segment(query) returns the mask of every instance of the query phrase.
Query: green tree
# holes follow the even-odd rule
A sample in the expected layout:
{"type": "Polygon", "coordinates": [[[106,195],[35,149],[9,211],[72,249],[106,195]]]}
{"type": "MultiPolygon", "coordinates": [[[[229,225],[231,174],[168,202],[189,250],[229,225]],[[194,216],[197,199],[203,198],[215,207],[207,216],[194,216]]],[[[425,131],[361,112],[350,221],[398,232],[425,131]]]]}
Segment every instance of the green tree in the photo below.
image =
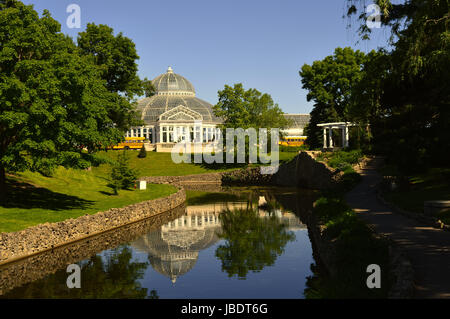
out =
{"type": "Polygon", "coordinates": [[[307,139],[307,144],[314,148],[322,146],[322,136],[323,132],[321,128],[317,127],[317,124],[327,122],[348,121],[350,117],[349,114],[349,108],[351,101],[352,89],[360,80],[362,76],[362,70],[366,57],[364,53],[358,50],[355,51],[349,47],[344,48],[336,48],[334,54],[326,57],[322,60],[314,61],[312,65],[303,65],[301,71],[299,72],[304,89],[308,90],[307,101],[314,101],[314,107],[311,113],[311,117],[310,122],[306,129],[307,139]]]}
{"type": "Polygon", "coordinates": [[[222,226],[222,232],[219,237],[226,241],[216,249],[216,256],[222,261],[222,270],[226,272],[231,277],[235,275],[244,279],[249,271],[257,272],[261,271],[264,267],[269,266],[274,264],[278,256],[282,254],[287,243],[295,239],[295,234],[286,229],[286,225],[282,224],[278,218],[273,216],[262,218],[258,216],[258,212],[251,209],[247,210],[239,209],[241,210],[225,211],[219,216],[222,226]]]}
{"type": "MultiPolygon", "coordinates": [[[[251,89],[245,90],[242,84],[238,83],[233,86],[225,85],[224,89],[218,92],[219,97],[219,101],[213,108],[215,115],[223,119],[223,124],[220,126],[224,135],[227,128],[241,128],[245,130],[253,127],[259,137],[259,128],[266,128],[268,133],[268,143],[270,146],[270,130],[273,128],[283,129],[290,125],[290,121],[285,118],[282,111],[279,107],[273,100],[269,94],[265,93],[264,94],[255,89],[251,89]]],[[[248,143],[250,143],[246,137],[246,161],[248,157],[249,150],[248,143]]]]}
{"type": "Polygon", "coordinates": [[[146,158],[147,154],[146,150],[144,145],[143,145],[138,155],[139,158],[146,158]]]}
{"type": "MultiPolygon", "coordinates": [[[[133,122],[135,118],[131,95],[142,93],[132,62],[137,58],[132,49],[131,41],[119,36],[115,43],[118,47],[112,50],[113,58],[108,57],[106,67],[97,51],[93,50],[89,51],[85,35],[79,36],[82,46],[76,47],[71,38],[62,34],[60,24],[52,18],[46,9],[41,18],[31,5],[26,5],[16,0],[0,0],[0,171],[0,195],[5,196],[6,190],[6,171],[12,172],[27,170],[38,171],[48,174],[58,165],[83,168],[90,167],[93,157],[93,152],[107,145],[115,145],[123,139],[123,133],[133,122]]],[[[110,47],[109,39],[97,38],[91,35],[90,39],[101,47],[102,41],[106,41],[105,46],[110,47]]],[[[94,27],[90,27],[86,34],[92,35],[94,27]]]]}
{"type": "Polygon", "coordinates": [[[260,128],[266,128],[269,130],[272,128],[285,128],[289,123],[285,118],[281,109],[274,102],[270,95],[266,93],[262,93],[255,89],[251,89],[245,90],[242,84],[238,83],[233,86],[225,85],[224,89],[218,92],[219,100],[217,104],[213,108],[216,116],[223,118],[224,122],[222,127],[227,128],[244,128],[242,129],[254,128],[257,130],[260,128]]]}
{"type": "MultiPolygon", "coordinates": [[[[386,72],[381,99],[382,112],[380,117],[374,119],[373,133],[375,145],[379,151],[404,170],[417,170],[432,165],[448,165],[450,161],[450,110],[450,75],[449,71],[450,64],[449,4],[448,0],[414,0],[395,2],[388,0],[376,0],[383,13],[381,23],[391,32],[389,57],[391,61],[386,67],[386,72]]],[[[357,15],[361,22],[359,29],[363,38],[370,38],[371,31],[365,23],[367,17],[364,1],[353,0],[348,2],[348,16],[357,15]]]]}
{"type": "Polygon", "coordinates": [[[372,122],[376,119],[385,116],[385,112],[382,105],[382,100],[385,90],[386,82],[389,76],[388,70],[391,68],[391,61],[390,56],[386,51],[382,49],[378,51],[372,51],[367,54],[365,61],[362,67],[360,79],[352,87],[348,112],[350,120],[364,124],[368,124],[372,122]]]}
{"type": "Polygon", "coordinates": [[[154,86],[152,81],[147,79],[148,78],[144,78],[143,83],[142,81],[143,88],[145,95],[145,97],[150,97],[156,94],[156,89],[154,86]]]}
{"type": "Polygon", "coordinates": [[[129,158],[126,150],[118,154],[117,159],[117,163],[112,166],[110,177],[110,182],[109,186],[113,189],[115,195],[117,195],[119,189],[129,189],[133,187],[138,177],[137,171],[129,167],[129,158]]]}
{"type": "Polygon", "coordinates": [[[106,80],[108,89],[112,92],[119,92],[123,93],[130,99],[137,95],[143,95],[143,81],[140,80],[137,74],[138,68],[136,61],[139,57],[136,50],[135,44],[121,33],[114,37],[113,29],[105,25],[97,25],[89,23],[85,31],[79,33],[77,41],[82,54],[92,57],[95,63],[101,71],[102,78],[106,80]]]}

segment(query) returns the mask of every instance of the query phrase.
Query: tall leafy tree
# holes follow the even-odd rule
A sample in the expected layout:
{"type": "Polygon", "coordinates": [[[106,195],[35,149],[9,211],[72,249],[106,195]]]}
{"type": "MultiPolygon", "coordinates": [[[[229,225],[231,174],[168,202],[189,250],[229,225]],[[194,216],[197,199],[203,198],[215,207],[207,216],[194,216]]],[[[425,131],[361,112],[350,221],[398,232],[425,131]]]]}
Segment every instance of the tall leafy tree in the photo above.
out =
{"type": "MultiPolygon", "coordinates": [[[[450,161],[450,98],[450,65],[449,0],[410,0],[406,1],[376,0],[382,11],[381,21],[384,27],[391,31],[390,45],[392,49],[389,53],[391,61],[386,70],[387,76],[384,82],[381,106],[385,116],[378,119],[374,128],[375,144],[381,151],[402,168],[412,169],[423,168],[430,165],[447,165],[450,161]]],[[[361,21],[360,31],[363,38],[369,38],[372,30],[366,26],[365,0],[348,0],[348,16],[357,15],[361,21]]]]}
{"type": "MultiPolygon", "coordinates": [[[[255,89],[251,89],[245,90],[242,84],[238,83],[233,86],[225,85],[224,89],[218,92],[219,97],[219,101],[213,108],[215,115],[223,119],[223,123],[221,127],[224,134],[226,128],[241,128],[245,130],[252,128],[256,130],[257,137],[259,138],[259,128],[267,129],[267,139],[268,145],[271,145],[271,129],[274,128],[282,129],[287,127],[291,123],[283,115],[282,111],[269,94],[265,93],[264,94],[255,89]]],[[[245,156],[246,160],[249,156],[249,138],[246,137],[245,156]]]]}
{"type": "Polygon", "coordinates": [[[303,65],[301,71],[299,72],[304,89],[308,90],[307,101],[314,101],[314,107],[311,113],[311,117],[310,122],[306,129],[307,139],[307,144],[314,148],[321,146],[322,136],[322,129],[316,125],[323,122],[344,121],[350,120],[349,110],[351,102],[352,90],[357,83],[361,80],[363,64],[366,60],[366,56],[363,52],[346,47],[347,48],[336,48],[334,54],[326,57],[322,60],[314,61],[312,65],[303,65]]]}
{"type": "Polygon", "coordinates": [[[142,82],[137,74],[138,68],[136,61],[139,57],[136,50],[135,45],[132,40],[126,37],[121,33],[115,36],[112,28],[106,25],[97,25],[89,23],[85,31],[78,34],[78,46],[83,54],[93,57],[94,63],[100,67],[102,77],[106,82],[107,88],[112,92],[119,92],[124,94],[131,99],[136,95],[143,95],[143,87],[142,82]]]}
{"type": "Polygon", "coordinates": [[[138,66],[136,62],[139,58],[133,41],[120,33],[115,36],[113,29],[106,25],[97,25],[93,23],[89,23],[85,31],[79,33],[77,41],[81,54],[92,58],[94,64],[98,66],[101,77],[106,82],[106,86],[109,91],[120,94],[116,104],[116,109],[111,110],[110,115],[118,125],[125,126],[129,123],[136,125],[140,124],[137,115],[133,111],[136,106],[132,103],[135,97],[144,95],[149,96],[154,95],[154,89],[150,81],[146,79],[142,80],[137,76],[138,66]],[[121,112],[123,108],[127,108],[129,112],[121,112]]]}
{"type": "MultiPolygon", "coordinates": [[[[6,171],[13,172],[27,169],[49,174],[56,165],[85,168],[91,164],[93,152],[102,147],[117,143],[123,138],[123,132],[132,122],[134,118],[133,106],[130,100],[132,94],[140,93],[133,71],[125,72],[119,68],[113,69],[106,73],[102,65],[96,62],[96,54],[87,53],[75,45],[71,38],[62,34],[60,24],[52,18],[48,11],[44,11],[41,18],[31,6],[15,0],[0,0],[0,189],[0,195],[4,197],[6,190],[6,171]]],[[[128,59],[135,59],[136,55],[132,54],[128,59]]]]}
{"type": "Polygon", "coordinates": [[[367,54],[366,58],[361,70],[361,76],[358,82],[353,85],[351,91],[350,102],[348,108],[348,115],[350,120],[363,124],[371,124],[378,119],[385,116],[386,112],[382,105],[382,100],[385,92],[386,82],[389,78],[389,71],[391,68],[391,60],[390,56],[386,51],[382,49],[378,51],[372,51],[367,54]]]}
{"type": "Polygon", "coordinates": [[[256,129],[263,128],[271,129],[272,128],[284,128],[288,125],[288,121],[283,117],[283,112],[278,105],[274,102],[269,94],[265,93],[264,94],[255,89],[251,89],[245,90],[241,82],[233,86],[225,85],[225,88],[219,92],[219,101],[214,107],[214,114],[224,119],[223,126],[226,128],[241,128],[246,129],[251,127],[256,129]]]}
{"type": "Polygon", "coordinates": [[[270,95],[266,93],[262,93],[255,89],[251,89],[245,90],[242,84],[238,83],[233,86],[225,85],[224,89],[218,92],[219,100],[217,104],[213,108],[216,116],[223,118],[223,128],[244,128],[242,129],[254,128],[257,130],[260,128],[266,128],[269,130],[272,128],[285,128],[289,123],[285,118],[281,109],[274,102],[270,95]]]}

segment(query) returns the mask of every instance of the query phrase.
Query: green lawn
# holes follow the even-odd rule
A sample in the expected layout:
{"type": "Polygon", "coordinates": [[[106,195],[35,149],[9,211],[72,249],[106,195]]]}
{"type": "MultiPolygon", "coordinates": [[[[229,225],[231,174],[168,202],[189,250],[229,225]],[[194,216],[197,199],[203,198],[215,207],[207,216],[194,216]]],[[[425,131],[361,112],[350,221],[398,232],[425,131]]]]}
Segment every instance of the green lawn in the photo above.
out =
{"type": "MultiPolygon", "coordinates": [[[[127,152],[130,159],[130,167],[138,169],[140,176],[173,176],[197,174],[234,170],[245,166],[247,165],[237,165],[225,163],[221,164],[208,164],[204,163],[200,164],[192,163],[183,163],[175,164],[172,160],[171,153],[167,153],[147,152],[146,158],[138,158],[139,151],[128,150],[127,152]]],[[[279,158],[280,162],[288,161],[298,154],[295,152],[279,152],[279,158]]],[[[111,160],[115,160],[119,151],[110,151],[106,152],[100,152],[98,156],[111,160]]],[[[98,167],[93,168],[93,172],[103,175],[107,174],[110,165],[103,164],[98,167]]]]}
{"type": "Polygon", "coordinates": [[[38,173],[25,172],[9,178],[9,192],[7,204],[0,206],[0,232],[9,232],[16,231],[45,222],[56,222],[71,218],[75,218],[87,214],[92,214],[112,208],[120,208],[134,203],[166,196],[176,192],[176,188],[170,185],[149,185],[146,191],[132,190],[120,190],[118,196],[113,196],[111,189],[107,187],[108,182],[106,176],[94,170],[90,171],[58,168],[52,178],[45,177],[38,173]]]}
{"type": "MultiPolygon", "coordinates": [[[[206,165],[191,163],[180,163],[178,164],[174,163],[171,157],[171,153],[167,153],[147,152],[147,156],[144,158],[138,158],[139,151],[131,150],[127,151],[130,162],[130,167],[138,169],[139,175],[142,176],[175,176],[196,174],[209,173],[234,169],[237,168],[230,165],[229,167],[223,166],[219,169],[212,166],[210,168],[206,165]]],[[[114,160],[117,158],[117,154],[122,151],[109,151],[107,152],[100,152],[99,156],[114,160]]],[[[104,175],[108,172],[109,168],[108,164],[103,164],[98,167],[93,168],[93,172],[104,175]]]]}
{"type": "MultiPolygon", "coordinates": [[[[168,185],[148,185],[147,191],[124,190],[119,192],[119,196],[113,196],[111,189],[107,187],[110,164],[102,164],[97,167],[93,167],[91,171],[59,168],[54,173],[52,177],[46,177],[38,173],[24,172],[8,178],[9,192],[7,204],[0,206],[0,232],[9,232],[16,231],[45,222],[56,222],[71,218],[75,218],[87,214],[92,214],[112,208],[120,208],[134,203],[166,196],[176,191],[175,187],[168,185]]],[[[140,176],[171,176],[197,174],[231,170],[239,168],[241,166],[225,164],[216,165],[180,163],[176,164],[172,161],[170,153],[147,152],[147,157],[142,159],[137,157],[139,151],[128,151],[131,168],[137,168],[140,176]]],[[[118,151],[99,152],[97,156],[111,161],[117,158],[118,151]]],[[[288,160],[294,157],[297,153],[289,152],[280,152],[280,160],[288,160]]]]}
{"type": "MultiPolygon", "coordinates": [[[[407,186],[400,187],[400,189],[387,193],[384,196],[387,200],[408,211],[419,213],[423,213],[424,201],[431,200],[450,200],[450,168],[432,168],[425,173],[417,174],[406,177],[408,182],[407,186]]],[[[381,171],[385,175],[392,175],[393,171],[392,168],[387,167],[381,171]]]]}

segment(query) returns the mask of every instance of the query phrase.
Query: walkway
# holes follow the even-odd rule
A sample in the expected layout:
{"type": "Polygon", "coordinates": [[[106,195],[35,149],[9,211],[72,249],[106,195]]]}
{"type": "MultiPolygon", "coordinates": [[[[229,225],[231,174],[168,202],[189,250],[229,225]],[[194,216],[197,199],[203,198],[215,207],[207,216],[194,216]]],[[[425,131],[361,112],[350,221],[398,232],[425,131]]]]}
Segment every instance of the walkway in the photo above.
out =
{"type": "Polygon", "coordinates": [[[378,233],[386,235],[396,242],[409,258],[415,271],[415,298],[450,298],[450,232],[422,225],[421,223],[398,214],[392,212],[389,208],[378,201],[376,197],[376,188],[382,177],[375,170],[382,160],[377,158],[369,162],[360,172],[363,177],[362,182],[346,195],[346,200],[349,204],[364,220],[373,225],[378,233]]]}

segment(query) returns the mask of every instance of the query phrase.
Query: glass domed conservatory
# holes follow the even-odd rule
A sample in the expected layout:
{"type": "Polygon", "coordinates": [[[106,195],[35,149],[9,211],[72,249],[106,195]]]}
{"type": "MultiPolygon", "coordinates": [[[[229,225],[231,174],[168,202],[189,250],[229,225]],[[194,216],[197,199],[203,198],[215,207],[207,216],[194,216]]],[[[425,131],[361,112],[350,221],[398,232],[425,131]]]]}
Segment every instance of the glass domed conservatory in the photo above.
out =
{"type": "Polygon", "coordinates": [[[152,81],[157,93],[152,97],[141,99],[138,103],[137,108],[145,125],[139,127],[134,127],[126,133],[126,137],[145,137],[150,145],[150,149],[155,149],[158,151],[170,151],[176,142],[195,143],[204,143],[213,142],[218,139],[220,132],[218,126],[222,120],[214,115],[211,104],[196,97],[194,86],[188,80],[182,76],[174,73],[170,66],[165,74],[161,74],[152,81]]]}

